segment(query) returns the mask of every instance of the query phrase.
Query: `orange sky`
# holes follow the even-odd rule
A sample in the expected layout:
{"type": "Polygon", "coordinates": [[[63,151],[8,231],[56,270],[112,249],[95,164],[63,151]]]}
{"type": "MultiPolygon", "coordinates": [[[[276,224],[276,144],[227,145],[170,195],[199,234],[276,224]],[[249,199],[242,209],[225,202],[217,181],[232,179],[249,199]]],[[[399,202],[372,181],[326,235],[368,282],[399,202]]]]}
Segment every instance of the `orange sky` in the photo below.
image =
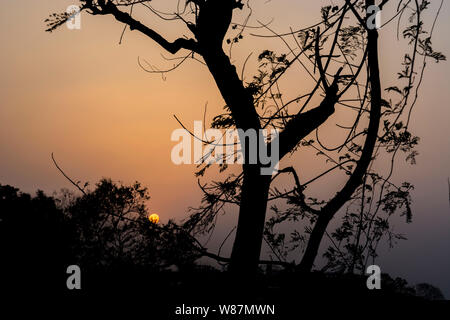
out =
{"type": "MultiPolygon", "coordinates": [[[[0,15],[0,32],[2,43],[0,54],[0,183],[14,185],[29,193],[39,188],[50,193],[63,187],[71,187],[52,165],[50,155],[53,151],[60,164],[72,178],[94,183],[104,176],[129,183],[137,180],[149,187],[152,198],[149,209],[159,213],[163,222],[172,217],[181,218],[185,216],[187,207],[199,205],[200,195],[194,175],[195,166],[175,166],[170,159],[170,152],[175,143],[170,141],[170,132],[180,127],[171,115],[178,115],[188,127],[192,127],[193,121],[203,119],[203,106],[208,103],[208,119],[219,112],[223,104],[211,77],[204,66],[194,61],[189,61],[175,72],[167,74],[165,82],[161,76],[144,72],[137,64],[138,56],[162,68],[171,67],[172,63],[164,60],[161,55],[170,56],[155,44],[135,31],[126,33],[122,45],[118,44],[123,27],[110,17],[93,17],[83,14],[81,30],[68,30],[64,27],[50,34],[44,32],[45,25],[43,21],[51,12],[60,12],[77,1],[23,0],[3,0],[0,15]]],[[[414,193],[415,219],[412,225],[399,224],[398,229],[410,236],[407,244],[400,244],[401,249],[412,254],[428,245],[436,249],[437,268],[450,269],[450,262],[439,256],[439,244],[448,250],[450,243],[450,219],[446,178],[450,175],[450,134],[448,126],[450,116],[449,63],[434,64],[430,61],[418,105],[413,114],[412,131],[421,138],[420,155],[417,166],[401,166],[397,173],[397,181],[410,180],[417,186],[414,193]]],[[[307,26],[319,19],[318,8],[329,1],[300,1],[284,0],[260,1],[252,0],[253,12],[251,24],[256,25],[258,20],[266,22],[273,18],[272,28],[279,31],[288,31],[290,26],[295,28],[307,26]]],[[[383,35],[380,53],[383,85],[387,87],[399,68],[399,46],[391,30],[383,35]]],[[[255,51],[254,57],[265,48],[283,48],[278,39],[262,39],[246,36],[234,52],[233,59],[240,67],[248,52],[255,51]]],[[[447,34],[450,29],[450,5],[444,4],[433,43],[436,49],[450,55],[450,41],[447,34]]],[[[181,34],[182,26],[174,22],[162,23],[152,17],[140,15],[144,21],[172,39],[181,34]]],[[[297,159],[303,168],[314,169],[314,159],[297,159]]],[[[306,78],[287,84],[288,91],[309,82],[306,78]]],[[[394,266],[407,258],[401,256],[397,260],[395,255],[386,263],[394,266]]],[[[419,264],[411,273],[418,272],[428,266],[419,264]]],[[[249,64],[248,77],[252,75],[254,62],[249,64]]],[[[155,7],[165,1],[154,0],[155,7]]]]}

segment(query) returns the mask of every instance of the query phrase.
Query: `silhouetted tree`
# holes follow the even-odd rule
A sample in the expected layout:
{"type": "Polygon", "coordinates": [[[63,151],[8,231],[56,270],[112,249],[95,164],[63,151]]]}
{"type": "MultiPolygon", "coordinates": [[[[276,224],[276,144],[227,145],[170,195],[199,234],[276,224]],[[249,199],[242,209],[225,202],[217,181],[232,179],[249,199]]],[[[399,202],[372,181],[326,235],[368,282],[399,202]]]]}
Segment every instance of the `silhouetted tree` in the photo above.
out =
{"type": "Polygon", "coordinates": [[[54,197],[48,197],[41,190],[33,197],[13,187],[0,185],[0,263],[2,289],[9,287],[18,290],[25,288],[40,290],[44,287],[53,289],[64,288],[67,266],[78,265],[84,271],[104,274],[118,272],[129,274],[136,270],[144,270],[150,272],[170,270],[173,265],[182,271],[196,270],[195,262],[202,254],[202,249],[188,233],[172,221],[165,224],[154,224],[148,218],[149,214],[145,205],[149,198],[148,191],[137,182],[129,186],[115,183],[108,179],[101,179],[92,191],[85,188],[82,195],[78,196],[66,189],[54,197]]]}
{"type": "Polygon", "coordinates": [[[0,185],[0,262],[2,288],[7,288],[9,283],[17,290],[21,290],[25,287],[31,289],[38,288],[43,285],[51,287],[53,277],[63,275],[70,259],[70,253],[66,250],[69,246],[69,230],[66,226],[62,212],[57,206],[54,198],[46,196],[42,191],[38,191],[34,197],[24,193],[13,187],[0,185]]]}
{"type": "Polygon", "coordinates": [[[118,270],[135,266],[144,267],[151,271],[159,271],[167,269],[170,265],[175,265],[180,269],[192,268],[200,252],[195,245],[192,238],[181,228],[171,221],[166,224],[156,224],[149,221],[149,213],[146,206],[148,200],[150,199],[147,188],[143,187],[137,182],[129,186],[115,183],[108,179],[102,179],[92,191],[83,190],[83,195],[78,197],[69,192],[63,192],[60,198],[62,210],[67,222],[73,230],[72,254],[75,263],[81,266],[114,268],[118,270]]]}
{"type": "MultiPolygon", "coordinates": [[[[244,81],[224,50],[225,38],[230,51],[243,37],[248,20],[242,24],[231,22],[234,12],[245,9],[242,0],[189,0],[174,14],[166,14],[151,7],[151,1],[125,0],[81,0],[81,10],[93,15],[107,15],[142,33],[173,55],[181,50],[188,51],[182,60],[201,57],[212,75],[225,102],[225,113],[214,118],[213,127],[249,129],[277,128],[280,132],[278,137],[281,159],[303,148],[313,148],[331,167],[317,177],[303,183],[295,169],[291,167],[280,169],[275,177],[261,175],[262,163],[244,164],[241,175],[228,177],[224,181],[201,187],[205,194],[203,205],[191,215],[185,226],[194,234],[212,231],[218,213],[229,203],[239,205],[239,218],[229,268],[241,272],[256,272],[264,234],[268,201],[285,200],[293,207],[283,214],[275,208],[276,219],[268,222],[272,225],[288,220],[309,219],[312,224],[303,257],[298,268],[307,272],[311,269],[330,221],[344,205],[358,197],[363,204],[367,199],[366,181],[376,176],[371,165],[375,156],[384,151],[392,155],[392,165],[398,151],[407,152],[409,161],[417,154],[412,149],[418,140],[408,130],[410,111],[415,104],[427,57],[441,62],[445,57],[431,48],[431,29],[429,33],[424,30],[423,13],[429,6],[430,1],[383,1],[378,8],[393,18],[387,22],[400,21],[403,15],[409,13],[409,20],[402,34],[409,44],[411,52],[405,54],[399,77],[404,87],[392,86],[386,89],[387,93],[398,97],[383,97],[379,63],[379,31],[368,23],[373,17],[366,11],[375,4],[374,0],[340,1],[340,5],[324,7],[321,12],[321,21],[312,26],[280,34],[273,32],[267,24],[260,27],[272,32],[272,38],[280,39],[286,44],[287,52],[279,55],[267,50],[259,55],[260,71],[250,83],[244,81]],[[178,19],[184,22],[191,37],[183,36],[172,42],[153,29],[137,20],[131,12],[139,5],[161,19],[178,19]],[[342,170],[348,177],[346,182],[330,200],[322,201],[307,197],[305,191],[307,185],[335,170],[342,170]],[[307,77],[312,77],[312,88],[286,101],[279,88],[281,79],[294,64],[299,64],[307,77]],[[337,111],[348,116],[354,123],[337,127],[345,133],[342,143],[335,147],[326,146],[319,138],[319,130],[337,111]],[[296,182],[291,190],[280,191],[271,187],[279,174],[291,174],[296,182]],[[395,2],[398,7],[390,14],[383,8],[390,2],[395,2]]],[[[365,206],[360,204],[361,211],[350,270],[361,258],[361,232],[367,220],[365,206]]],[[[406,191],[389,182],[392,171],[386,176],[377,175],[377,181],[383,181],[378,191],[372,190],[382,200],[387,185],[398,192],[406,191]]],[[[52,31],[70,18],[68,14],[56,15],[48,19],[48,31],[52,31]]],[[[264,141],[263,148],[270,150],[273,141],[264,141]]],[[[202,175],[209,164],[205,164],[198,174],[202,175]]],[[[270,236],[271,232],[266,227],[266,235],[270,236]]],[[[220,260],[229,260],[215,256],[220,260]]]]}
{"type": "Polygon", "coordinates": [[[422,297],[428,300],[445,300],[445,298],[440,289],[430,284],[426,283],[420,283],[415,286],[416,295],[420,297],[422,297]]]}

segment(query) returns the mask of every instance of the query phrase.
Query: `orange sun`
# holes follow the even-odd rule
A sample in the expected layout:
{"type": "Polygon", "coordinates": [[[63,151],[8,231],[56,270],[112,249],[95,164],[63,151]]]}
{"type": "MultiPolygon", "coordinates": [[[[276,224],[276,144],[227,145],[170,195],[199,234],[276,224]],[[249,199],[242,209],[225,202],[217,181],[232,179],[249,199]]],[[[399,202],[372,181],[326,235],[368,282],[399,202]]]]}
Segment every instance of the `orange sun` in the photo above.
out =
{"type": "Polygon", "coordinates": [[[148,218],[151,223],[157,224],[159,221],[159,215],[155,213],[154,213],[150,215],[149,216],[148,218]]]}

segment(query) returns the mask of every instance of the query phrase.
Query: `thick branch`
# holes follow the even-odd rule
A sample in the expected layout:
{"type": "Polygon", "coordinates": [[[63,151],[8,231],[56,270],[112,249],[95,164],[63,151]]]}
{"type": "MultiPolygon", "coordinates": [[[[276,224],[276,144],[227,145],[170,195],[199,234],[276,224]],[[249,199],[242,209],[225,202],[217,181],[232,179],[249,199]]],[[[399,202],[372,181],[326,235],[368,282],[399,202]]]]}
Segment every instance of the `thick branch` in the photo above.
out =
{"type": "Polygon", "coordinates": [[[151,29],[132,17],[129,14],[118,9],[116,5],[110,1],[105,2],[104,0],[98,2],[98,6],[91,4],[85,7],[91,10],[90,14],[97,15],[105,15],[112,14],[117,21],[124,23],[129,26],[130,30],[137,30],[146,35],[157,43],[166,50],[172,54],[176,53],[182,49],[198,52],[198,46],[196,41],[192,39],[179,38],[172,42],[167,41],[165,38],[155,31],[151,29]]]}
{"type": "Polygon", "coordinates": [[[329,215],[333,216],[338,209],[349,199],[356,189],[362,182],[362,180],[372,160],[372,157],[375,145],[378,135],[379,126],[381,115],[381,88],[379,71],[378,52],[378,44],[377,42],[378,34],[376,30],[370,30],[368,37],[368,53],[369,79],[371,90],[371,100],[370,121],[367,132],[367,137],[362,152],[361,156],[354,171],[344,187],[334,198],[329,201],[322,211],[329,215]]]}
{"type": "Polygon", "coordinates": [[[334,106],[337,101],[338,85],[337,81],[342,70],[342,67],[337,73],[332,84],[326,91],[326,95],[322,102],[318,107],[303,113],[298,114],[287,123],[285,129],[280,134],[278,138],[279,139],[280,153],[280,159],[281,159],[295,148],[299,142],[315,129],[325,122],[334,112],[335,110],[334,106]]]}
{"type": "Polygon", "coordinates": [[[245,130],[252,129],[257,130],[261,128],[259,117],[254,105],[252,95],[246,90],[242,81],[239,77],[235,66],[230,61],[229,57],[224,53],[223,49],[215,46],[203,48],[203,57],[208,67],[227,106],[231,111],[232,116],[236,124],[237,128],[245,130]]]}

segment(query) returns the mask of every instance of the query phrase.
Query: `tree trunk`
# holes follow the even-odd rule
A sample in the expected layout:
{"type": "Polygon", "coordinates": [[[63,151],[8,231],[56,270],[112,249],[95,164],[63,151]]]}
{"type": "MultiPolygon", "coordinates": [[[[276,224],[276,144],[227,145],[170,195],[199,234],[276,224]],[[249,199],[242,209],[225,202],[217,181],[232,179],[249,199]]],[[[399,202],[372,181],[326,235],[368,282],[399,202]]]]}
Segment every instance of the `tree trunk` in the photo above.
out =
{"type": "Polygon", "coordinates": [[[264,230],[268,195],[271,178],[271,176],[261,175],[260,166],[256,165],[244,165],[244,178],[242,188],[239,216],[237,229],[231,257],[230,271],[245,274],[249,274],[256,273],[258,266],[264,230]]]}
{"type": "Polygon", "coordinates": [[[320,215],[312,231],[303,257],[297,269],[302,272],[310,272],[314,263],[316,257],[320,246],[321,241],[325,233],[327,227],[330,220],[326,215],[320,215]]]}
{"type": "MultiPolygon", "coordinates": [[[[271,176],[261,175],[261,164],[243,164],[243,183],[241,191],[240,208],[237,229],[231,257],[230,271],[243,274],[256,273],[258,266],[265,222],[268,194],[271,180],[271,176]]],[[[255,109],[252,96],[245,88],[229,58],[221,48],[212,46],[203,49],[202,53],[206,63],[232,115],[237,129],[250,130],[255,130],[259,139],[258,131],[261,127],[258,114],[255,109]]],[[[246,153],[251,149],[246,147],[246,153]]],[[[246,160],[247,155],[243,155],[246,160]]]]}

